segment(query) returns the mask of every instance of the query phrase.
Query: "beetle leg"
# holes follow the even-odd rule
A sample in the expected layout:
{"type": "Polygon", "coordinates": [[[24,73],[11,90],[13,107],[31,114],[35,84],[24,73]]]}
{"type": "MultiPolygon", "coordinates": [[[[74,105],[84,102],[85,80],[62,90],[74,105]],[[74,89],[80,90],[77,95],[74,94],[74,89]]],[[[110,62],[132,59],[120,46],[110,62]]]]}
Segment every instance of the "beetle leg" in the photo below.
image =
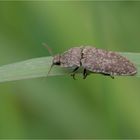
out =
{"type": "Polygon", "coordinates": [[[86,69],[84,69],[83,74],[83,79],[87,79],[86,78],[88,74],[86,69]]]}
{"type": "Polygon", "coordinates": [[[109,76],[113,79],[114,79],[114,76],[112,75],[109,76]]]}
{"type": "Polygon", "coordinates": [[[113,80],[114,78],[114,76],[110,74],[102,73],[104,76],[110,76],[113,80]]]}
{"type": "Polygon", "coordinates": [[[72,76],[74,80],[76,80],[75,75],[75,73],[72,73],[71,76],[72,76]]]}
{"type": "Polygon", "coordinates": [[[79,68],[80,67],[76,67],[73,71],[71,75],[72,76],[75,81],[76,79],[75,78],[75,74],[76,72],[79,68]]]}

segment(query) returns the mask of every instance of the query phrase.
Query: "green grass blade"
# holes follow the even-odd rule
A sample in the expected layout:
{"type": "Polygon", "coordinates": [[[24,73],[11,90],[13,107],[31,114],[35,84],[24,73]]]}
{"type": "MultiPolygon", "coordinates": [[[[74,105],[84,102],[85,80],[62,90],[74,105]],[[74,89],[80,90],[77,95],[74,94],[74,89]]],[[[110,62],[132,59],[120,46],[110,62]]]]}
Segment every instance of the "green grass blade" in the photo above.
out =
{"type": "MultiPolygon", "coordinates": [[[[49,70],[51,66],[53,57],[41,57],[39,58],[35,58],[27,60],[20,62],[15,63],[1,66],[0,69],[0,82],[12,81],[25,79],[34,78],[42,77],[46,77],[49,70]]],[[[136,65],[138,72],[135,76],[138,77],[140,77],[140,53],[119,53],[124,56],[125,56],[129,59],[136,65]]],[[[69,70],[60,68],[61,67],[54,66],[51,71],[49,75],[47,76],[51,76],[64,75],[69,73],[69,70]]]]}
{"type": "MultiPolygon", "coordinates": [[[[49,70],[51,66],[53,57],[41,57],[39,58],[35,58],[23,61],[10,64],[4,65],[0,67],[0,82],[12,81],[24,79],[35,78],[42,77],[46,77],[49,70]]],[[[64,74],[68,72],[62,69],[58,67],[53,67],[49,75],[48,76],[64,75],[64,74]]]]}

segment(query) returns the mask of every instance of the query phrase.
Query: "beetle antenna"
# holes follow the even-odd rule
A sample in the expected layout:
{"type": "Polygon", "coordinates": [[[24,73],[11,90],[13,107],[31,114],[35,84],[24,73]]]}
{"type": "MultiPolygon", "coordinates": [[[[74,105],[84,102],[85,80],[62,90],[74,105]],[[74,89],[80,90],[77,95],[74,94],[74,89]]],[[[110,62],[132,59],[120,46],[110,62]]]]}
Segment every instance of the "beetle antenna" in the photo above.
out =
{"type": "Polygon", "coordinates": [[[51,71],[53,66],[55,65],[53,64],[51,65],[46,77],[48,77],[48,75],[49,75],[51,71]]]}
{"type": "MultiPolygon", "coordinates": [[[[43,46],[48,50],[49,54],[53,57],[54,56],[52,50],[46,43],[42,43],[43,46]]],[[[46,77],[48,77],[48,75],[49,75],[51,71],[53,66],[55,65],[52,63],[46,77]]]]}
{"type": "Polygon", "coordinates": [[[46,43],[42,43],[42,44],[48,51],[51,56],[53,56],[53,54],[52,50],[46,43]]]}

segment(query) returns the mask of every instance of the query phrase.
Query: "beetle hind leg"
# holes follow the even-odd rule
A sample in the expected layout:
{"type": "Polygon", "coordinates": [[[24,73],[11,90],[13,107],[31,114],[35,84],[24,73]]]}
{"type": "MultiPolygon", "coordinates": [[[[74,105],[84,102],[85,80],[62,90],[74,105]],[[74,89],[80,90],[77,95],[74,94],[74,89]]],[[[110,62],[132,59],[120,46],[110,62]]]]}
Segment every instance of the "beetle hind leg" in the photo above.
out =
{"type": "Polygon", "coordinates": [[[110,76],[113,80],[114,78],[114,76],[110,74],[104,73],[102,73],[102,75],[106,76],[110,76]]]}

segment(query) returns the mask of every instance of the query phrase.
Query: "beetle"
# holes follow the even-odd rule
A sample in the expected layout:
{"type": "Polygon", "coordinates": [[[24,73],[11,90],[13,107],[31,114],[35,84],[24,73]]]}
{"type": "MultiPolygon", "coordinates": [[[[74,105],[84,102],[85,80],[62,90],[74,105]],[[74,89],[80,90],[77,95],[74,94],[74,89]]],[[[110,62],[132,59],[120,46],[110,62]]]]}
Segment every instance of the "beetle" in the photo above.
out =
{"type": "Polygon", "coordinates": [[[63,53],[62,54],[58,54],[53,57],[52,66],[57,65],[58,65],[61,67],[69,68],[73,68],[73,71],[71,75],[75,80],[75,75],[77,70],[81,67],[83,68],[83,79],[85,79],[89,73],[99,73],[105,75],[112,76],[110,77],[114,78],[114,76],[132,76],[136,74],[137,72],[137,70],[134,64],[129,60],[125,57],[116,52],[104,50],[105,49],[101,49],[90,46],[79,46],[81,47],[77,47],[71,48],[63,53]]]}

